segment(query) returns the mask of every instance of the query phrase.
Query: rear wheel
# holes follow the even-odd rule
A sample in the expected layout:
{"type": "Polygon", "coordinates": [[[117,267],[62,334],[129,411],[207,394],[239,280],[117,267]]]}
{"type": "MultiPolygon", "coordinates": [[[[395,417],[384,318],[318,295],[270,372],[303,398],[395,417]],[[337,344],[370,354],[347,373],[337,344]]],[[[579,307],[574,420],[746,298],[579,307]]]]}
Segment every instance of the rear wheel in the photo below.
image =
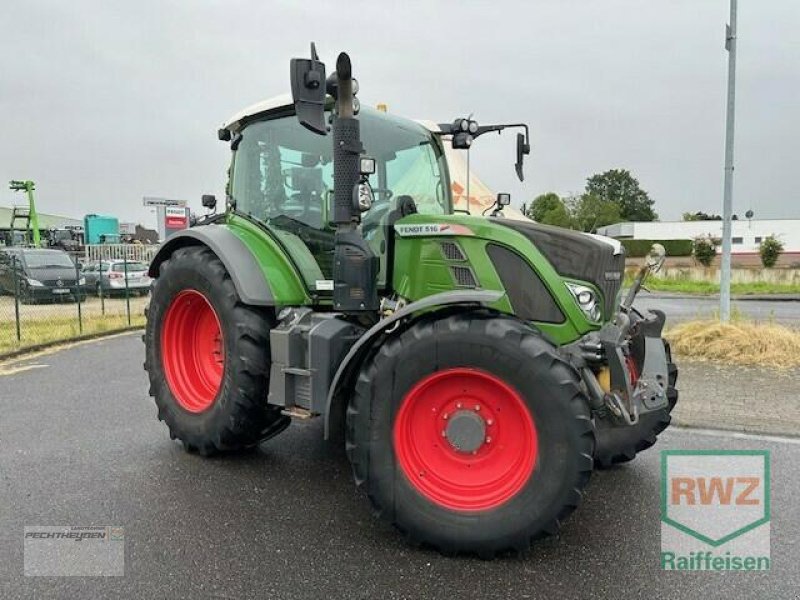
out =
{"type": "Polygon", "coordinates": [[[474,552],[487,559],[500,550],[527,550],[532,539],[556,532],[563,519],[577,506],[592,469],[593,431],[587,403],[574,370],[555,354],[554,348],[527,326],[516,320],[484,311],[422,320],[382,345],[361,371],[347,415],[347,449],[357,484],[364,487],[379,515],[404,532],[412,542],[430,544],[445,553],[474,552]]]}
{"type": "Polygon", "coordinates": [[[146,353],[145,367],[150,379],[150,395],[155,398],[159,418],[167,424],[172,438],[182,441],[186,449],[206,455],[249,447],[285,428],[290,418],[281,415],[278,408],[267,405],[270,360],[269,333],[273,320],[271,312],[241,303],[230,276],[219,259],[206,247],[192,246],[179,249],[161,265],[159,277],[154,284],[145,333],[146,353]]]}

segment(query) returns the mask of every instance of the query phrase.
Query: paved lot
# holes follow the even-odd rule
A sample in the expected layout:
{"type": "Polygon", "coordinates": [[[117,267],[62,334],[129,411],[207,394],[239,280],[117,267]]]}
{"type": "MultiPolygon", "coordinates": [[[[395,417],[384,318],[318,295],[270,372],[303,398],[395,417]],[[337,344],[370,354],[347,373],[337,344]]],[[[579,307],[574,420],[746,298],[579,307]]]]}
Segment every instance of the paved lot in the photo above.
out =
{"type": "Polygon", "coordinates": [[[389,528],[370,517],[366,500],[354,491],[347,462],[321,441],[321,424],[296,425],[254,453],[210,461],[184,453],[155,418],[155,410],[146,395],[146,379],[140,368],[143,351],[138,336],[128,335],[84,345],[0,367],[0,575],[2,599],[43,597],[74,598],[341,598],[796,598],[800,585],[800,545],[798,539],[800,480],[800,444],[678,430],[666,433],[657,448],[766,448],[772,450],[773,472],[772,571],[768,573],[665,573],[659,570],[659,453],[652,449],[629,466],[597,474],[589,486],[584,503],[568,522],[560,538],[539,543],[528,555],[486,562],[471,558],[445,558],[432,551],[411,549],[389,528]],[[126,528],[126,576],[119,578],[23,578],[22,532],[25,525],[120,525],[126,528]],[[98,381],[90,373],[114,374],[98,381]]]}
{"type": "MultiPolygon", "coordinates": [[[[667,324],[702,318],[711,318],[719,311],[719,298],[702,298],[694,297],[690,298],[654,297],[643,291],[635,300],[635,306],[642,310],[654,308],[664,311],[667,317],[667,324]]],[[[773,321],[781,324],[800,327],[800,301],[733,300],[732,305],[732,310],[749,319],[761,321],[773,321]]]]}
{"type": "Polygon", "coordinates": [[[673,413],[674,420],[682,425],[767,434],[777,434],[800,437],[800,369],[770,370],[755,367],[735,366],[679,360],[679,375],[678,386],[681,391],[680,400],[673,413]]]}

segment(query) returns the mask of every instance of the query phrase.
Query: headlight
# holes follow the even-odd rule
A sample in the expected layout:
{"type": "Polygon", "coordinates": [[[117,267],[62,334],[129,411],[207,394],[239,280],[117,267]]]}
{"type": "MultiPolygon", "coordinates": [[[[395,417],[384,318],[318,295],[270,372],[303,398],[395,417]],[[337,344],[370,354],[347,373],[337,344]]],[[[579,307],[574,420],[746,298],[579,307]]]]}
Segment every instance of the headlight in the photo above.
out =
{"type": "Polygon", "coordinates": [[[85,277],[81,277],[78,282],[79,285],[84,285],[86,284],[86,280],[85,277]]]}
{"type": "Polygon", "coordinates": [[[35,287],[44,287],[44,284],[38,280],[30,278],[27,278],[27,282],[30,286],[35,287]]]}
{"type": "Polygon", "coordinates": [[[582,285],[566,282],[565,284],[572,294],[580,308],[591,321],[600,322],[602,318],[602,313],[600,304],[596,292],[591,288],[582,285]]]}

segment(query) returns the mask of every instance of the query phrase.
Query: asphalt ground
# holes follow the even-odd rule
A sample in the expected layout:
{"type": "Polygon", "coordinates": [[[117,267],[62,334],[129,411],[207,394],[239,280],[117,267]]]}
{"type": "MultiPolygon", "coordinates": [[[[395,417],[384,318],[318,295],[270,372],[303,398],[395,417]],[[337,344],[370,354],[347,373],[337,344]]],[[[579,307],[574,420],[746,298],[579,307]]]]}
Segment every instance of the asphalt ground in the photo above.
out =
{"type": "MultiPolygon", "coordinates": [[[[673,323],[705,318],[715,318],[719,310],[719,297],[704,298],[695,296],[689,297],[662,296],[657,294],[651,295],[643,291],[637,296],[634,305],[641,310],[658,309],[665,312],[667,319],[667,326],[673,323]]],[[[795,327],[800,327],[800,301],[782,300],[732,300],[732,313],[751,320],[766,322],[772,322],[795,327]]]]}
{"type": "Polygon", "coordinates": [[[800,587],[798,528],[800,521],[800,444],[786,440],[680,429],[668,430],[658,445],[624,467],[594,474],[579,510],[566,522],[560,536],[537,543],[530,552],[486,561],[471,557],[446,558],[431,550],[410,548],[396,532],[371,516],[367,501],[354,488],[346,458],[323,442],[321,422],[298,423],[254,452],[209,460],[185,453],[156,418],[141,365],[144,350],[138,335],[123,335],[0,365],[0,596],[4,598],[615,598],[797,598],[800,587]],[[772,570],[768,572],[682,573],[660,571],[659,450],[678,449],[770,449],[772,456],[772,570]],[[27,525],[116,525],[125,527],[125,575],[121,577],[24,577],[23,572],[23,528],[27,525]]]}

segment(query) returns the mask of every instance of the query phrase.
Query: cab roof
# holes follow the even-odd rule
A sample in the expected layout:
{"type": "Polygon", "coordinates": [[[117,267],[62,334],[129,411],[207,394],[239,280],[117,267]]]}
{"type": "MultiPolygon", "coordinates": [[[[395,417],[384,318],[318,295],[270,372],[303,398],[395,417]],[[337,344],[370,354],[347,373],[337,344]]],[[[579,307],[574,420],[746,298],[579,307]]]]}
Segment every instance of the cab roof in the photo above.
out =
{"type": "Polygon", "coordinates": [[[254,118],[266,115],[275,112],[282,112],[286,110],[293,110],[294,106],[291,94],[282,94],[259,102],[249,106],[241,110],[233,115],[222,124],[222,128],[235,132],[239,131],[246,122],[254,118]]]}

